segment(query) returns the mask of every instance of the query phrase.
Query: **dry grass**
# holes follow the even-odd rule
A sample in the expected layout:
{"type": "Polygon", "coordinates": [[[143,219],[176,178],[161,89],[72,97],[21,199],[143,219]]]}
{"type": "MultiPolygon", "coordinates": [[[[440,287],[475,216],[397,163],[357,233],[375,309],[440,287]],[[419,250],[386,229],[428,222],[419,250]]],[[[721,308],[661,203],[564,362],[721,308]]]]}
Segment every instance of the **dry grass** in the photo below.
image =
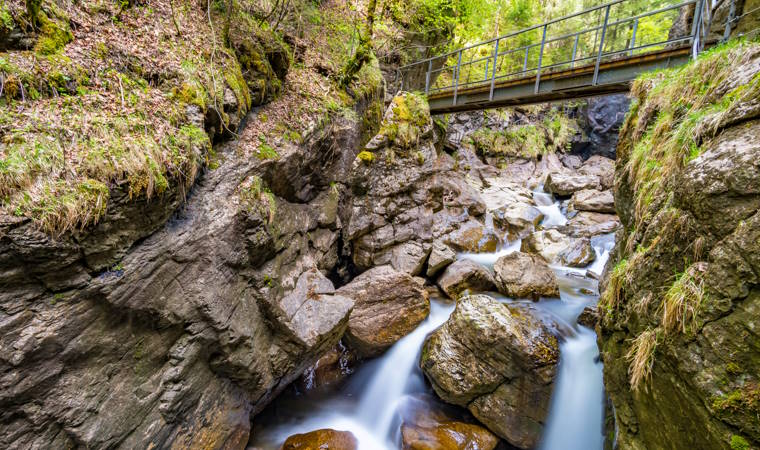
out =
{"type": "Polygon", "coordinates": [[[760,76],[750,80],[738,80],[735,68],[745,65],[760,52],[760,42],[734,42],[705,53],[698,60],[681,68],[651,73],[643,76],[633,84],[631,94],[636,98],[620,134],[630,142],[620,146],[617,156],[625,161],[629,178],[634,181],[634,201],[636,226],[643,224],[667,204],[667,183],[686,163],[700,154],[702,142],[716,132],[717,123],[723,123],[724,117],[751,101],[755,101],[760,89],[760,76]]]}
{"type": "Polygon", "coordinates": [[[702,278],[700,264],[696,264],[689,267],[686,272],[677,277],[664,296],[663,305],[662,321],[665,331],[669,333],[679,331],[686,334],[690,328],[696,325],[697,316],[706,296],[704,289],[704,282],[702,278]]]}
{"type": "Polygon", "coordinates": [[[626,282],[628,269],[628,260],[620,260],[611,271],[609,276],[607,285],[600,298],[600,306],[602,306],[608,311],[616,310],[620,305],[623,298],[623,290],[626,282]]]}
{"type": "Polygon", "coordinates": [[[641,333],[631,341],[632,344],[625,356],[629,364],[628,374],[631,388],[635,391],[639,390],[641,386],[646,384],[651,376],[657,344],[657,334],[656,330],[648,329],[641,333]]]}

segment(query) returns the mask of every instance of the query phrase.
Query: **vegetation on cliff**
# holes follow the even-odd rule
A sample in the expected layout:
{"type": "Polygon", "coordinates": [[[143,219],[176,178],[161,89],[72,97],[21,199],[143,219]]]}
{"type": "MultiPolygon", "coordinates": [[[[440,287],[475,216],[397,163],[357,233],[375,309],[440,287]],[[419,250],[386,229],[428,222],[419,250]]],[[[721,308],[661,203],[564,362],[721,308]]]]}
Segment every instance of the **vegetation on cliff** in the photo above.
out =
{"type": "Polygon", "coordinates": [[[616,205],[625,229],[619,235],[616,250],[605,278],[605,287],[600,302],[602,313],[600,341],[605,361],[605,381],[616,408],[623,446],[692,444],[696,448],[733,448],[743,442],[751,447],[760,441],[756,399],[758,361],[754,311],[757,304],[757,263],[758,207],[760,203],[756,169],[760,88],[760,41],[738,40],[716,47],[686,66],[643,75],[632,86],[634,100],[621,132],[617,153],[615,189],[616,205]],[[700,430],[700,440],[690,436],[700,430]]]}

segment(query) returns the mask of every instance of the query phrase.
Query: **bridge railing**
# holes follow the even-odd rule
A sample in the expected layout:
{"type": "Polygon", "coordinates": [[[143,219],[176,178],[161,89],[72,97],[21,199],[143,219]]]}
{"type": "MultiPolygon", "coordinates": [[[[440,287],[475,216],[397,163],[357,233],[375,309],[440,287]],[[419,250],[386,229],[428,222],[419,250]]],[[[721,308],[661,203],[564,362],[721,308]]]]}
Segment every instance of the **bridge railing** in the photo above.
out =
{"type": "Polygon", "coordinates": [[[535,78],[535,92],[538,93],[542,75],[553,72],[582,67],[595,69],[592,84],[597,85],[600,63],[640,55],[668,48],[691,46],[695,55],[701,50],[710,25],[710,0],[689,0],[657,7],[647,11],[632,11],[629,0],[617,0],[524,29],[413,63],[400,68],[402,79],[402,89],[423,91],[429,95],[451,91],[455,105],[457,94],[462,90],[477,86],[490,86],[490,99],[496,83],[529,77],[535,78]],[[686,20],[692,10],[692,20],[686,20]]]}

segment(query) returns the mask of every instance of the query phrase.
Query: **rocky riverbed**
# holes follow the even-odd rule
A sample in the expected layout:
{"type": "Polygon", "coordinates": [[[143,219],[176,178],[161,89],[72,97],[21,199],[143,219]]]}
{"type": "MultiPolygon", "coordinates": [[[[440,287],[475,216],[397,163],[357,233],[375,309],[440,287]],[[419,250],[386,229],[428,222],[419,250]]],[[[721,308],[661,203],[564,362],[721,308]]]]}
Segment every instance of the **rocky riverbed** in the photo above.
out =
{"type": "Polygon", "coordinates": [[[615,162],[599,155],[584,159],[550,152],[536,159],[514,160],[514,164],[524,166],[519,173],[488,164],[465,137],[453,156],[436,148],[436,142],[443,138],[424,111],[414,110],[416,99],[409,94],[394,98],[379,133],[365,148],[373,157],[353,162],[352,191],[364,194],[353,197],[347,229],[353,246],[352,262],[365,271],[335,292],[357,299],[342,343],[308,370],[297,385],[255,419],[252,446],[271,449],[300,442],[330,442],[338,448],[495,448],[500,441],[519,448],[533,448],[541,443],[553,408],[562,410],[554,415],[577,414],[587,416],[592,424],[561,433],[576,436],[575,448],[602,448],[602,399],[601,368],[592,351],[580,359],[590,383],[588,399],[551,406],[561,364],[578,364],[572,351],[562,363],[564,343],[586,339],[586,348],[595,349],[592,332],[575,323],[581,312],[592,316],[598,294],[597,283],[614,240],[611,235],[619,225],[609,190],[615,162]],[[355,441],[349,439],[328,429],[351,432],[355,441]]]}

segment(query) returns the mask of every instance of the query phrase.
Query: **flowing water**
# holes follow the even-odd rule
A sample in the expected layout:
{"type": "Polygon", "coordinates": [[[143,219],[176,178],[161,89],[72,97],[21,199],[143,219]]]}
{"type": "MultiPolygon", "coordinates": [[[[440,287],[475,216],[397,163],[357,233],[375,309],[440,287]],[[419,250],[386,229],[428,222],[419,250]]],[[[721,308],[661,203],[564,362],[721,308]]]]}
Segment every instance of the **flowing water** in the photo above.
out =
{"type": "MultiPolygon", "coordinates": [[[[426,336],[446,321],[454,308],[453,303],[432,298],[430,315],[416,330],[399,341],[382,356],[365,363],[340,387],[329,392],[285,393],[254,420],[252,446],[264,449],[278,449],[288,436],[324,428],[350,431],[356,436],[361,450],[385,450],[399,448],[399,421],[397,408],[408,396],[431,392],[417,364],[421,347],[426,336]]],[[[520,303],[555,324],[561,338],[559,370],[549,415],[540,446],[541,450],[601,450],[603,445],[602,427],[604,411],[602,369],[594,332],[576,323],[577,317],[585,307],[597,302],[597,282],[586,273],[601,274],[614,243],[614,235],[600,235],[591,240],[597,259],[585,269],[553,266],[560,284],[560,298],[529,302],[494,296],[506,303],[520,303]]],[[[541,225],[547,228],[564,225],[567,221],[560,204],[549,194],[537,190],[533,196],[545,217],[541,225]]],[[[491,268],[499,257],[520,249],[520,240],[505,245],[494,253],[458,255],[491,268]]]]}

